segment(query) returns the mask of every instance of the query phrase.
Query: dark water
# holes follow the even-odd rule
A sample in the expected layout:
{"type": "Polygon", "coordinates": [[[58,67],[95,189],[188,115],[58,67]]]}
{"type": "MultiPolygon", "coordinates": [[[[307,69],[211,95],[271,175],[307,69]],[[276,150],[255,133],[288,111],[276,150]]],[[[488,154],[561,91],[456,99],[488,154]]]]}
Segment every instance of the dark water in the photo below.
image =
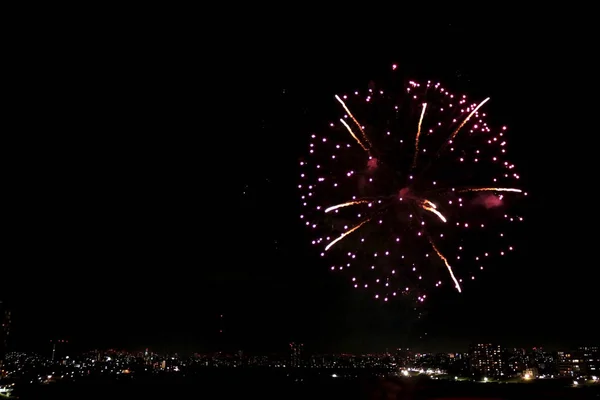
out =
{"type": "Polygon", "coordinates": [[[157,377],[122,380],[106,380],[96,379],[87,381],[56,383],[45,385],[24,387],[18,394],[21,400],[33,400],[58,399],[62,400],[129,399],[156,399],[169,400],[198,399],[303,399],[317,400],[324,399],[403,399],[407,400],[434,399],[541,399],[565,399],[574,400],[593,399],[600,400],[600,387],[590,388],[568,388],[568,382],[552,381],[528,384],[490,384],[459,382],[446,382],[415,378],[404,379],[390,378],[379,378],[367,375],[350,378],[333,378],[329,375],[306,375],[290,376],[286,374],[216,373],[207,372],[204,376],[185,377],[157,377]]]}

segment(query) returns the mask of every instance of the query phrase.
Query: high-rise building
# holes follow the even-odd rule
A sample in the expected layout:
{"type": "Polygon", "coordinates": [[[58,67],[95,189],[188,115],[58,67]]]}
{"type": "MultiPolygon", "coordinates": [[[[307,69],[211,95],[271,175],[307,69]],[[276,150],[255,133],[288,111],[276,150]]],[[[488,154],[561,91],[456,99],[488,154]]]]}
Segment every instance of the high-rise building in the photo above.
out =
{"type": "Polygon", "coordinates": [[[10,331],[11,318],[11,314],[5,304],[0,299],[0,367],[2,366],[7,349],[8,345],[8,339],[10,331]]]}
{"type": "Polygon", "coordinates": [[[598,346],[582,346],[577,349],[577,355],[580,359],[581,369],[582,373],[589,376],[595,376],[600,375],[600,355],[598,346]]]}
{"type": "Polygon", "coordinates": [[[595,376],[600,375],[600,354],[598,350],[598,346],[582,346],[572,351],[566,352],[562,351],[558,352],[558,367],[560,375],[571,376],[577,376],[582,375],[595,376]]]}
{"type": "Polygon", "coordinates": [[[229,345],[230,345],[229,341],[231,333],[226,325],[226,321],[223,314],[219,314],[219,318],[217,322],[216,331],[216,347],[219,352],[226,352],[230,350],[229,345]]]}
{"type": "Polygon", "coordinates": [[[573,365],[573,371],[582,375],[596,376],[600,374],[600,353],[598,353],[598,346],[581,346],[571,353],[571,361],[573,365]]]}
{"type": "Polygon", "coordinates": [[[291,343],[290,344],[290,366],[296,368],[301,366],[302,362],[303,344],[293,342],[291,343]]]}
{"type": "Polygon", "coordinates": [[[471,346],[470,357],[470,361],[471,371],[475,373],[479,373],[485,376],[499,376],[504,374],[505,364],[502,350],[499,345],[487,344],[479,344],[471,346]]]}
{"type": "Polygon", "coordinates": [[[571,352],[567,351],[559,351],[557,354],[557,368],[560,375],[565,376],[573,376],[574,372],[572,360],[572,356],[571,352]]]}
{"type": "Polygon", "coordinates": [[[51,340],[50,342],[52,345],[51,361],[59,361],[64,360],[67,356],[67,352],[68,340],[63,339],[59,339],[57,340],[51,340]]]}

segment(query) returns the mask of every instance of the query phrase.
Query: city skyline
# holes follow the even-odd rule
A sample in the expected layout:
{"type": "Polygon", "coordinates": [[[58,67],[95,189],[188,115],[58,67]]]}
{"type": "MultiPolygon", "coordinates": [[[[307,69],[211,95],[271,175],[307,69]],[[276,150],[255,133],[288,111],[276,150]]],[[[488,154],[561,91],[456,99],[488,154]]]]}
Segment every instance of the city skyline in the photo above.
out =
{"type": "Polygon", "coordinates": [[[600,355],[598,346],[585,346],[559,351],[548,351],[541,348],[524,349],[520,348],[508,348],[495,344],[472,344],[467,352],[435,353],[424,353],[401,348],[363,354],[341,353],[307,353],[301,343],[290,343],[287,351],[267,354],[253,354],[239,350],[233,353],[220,352],[183,354],[175,353],[158,353],[147,348],[142,351],[128,351],[112,349],[102,350],[91,350],[80,353],[71,352],[67,347],[53,347],[51,356],[12,352],[7,355],[4,374],[9,376],[15,374],[25,359],[39,367],[59,367],[69,365],[77,370],[87,363],[94,368],[113,363],[111,370],[120,365],[119,371],[126,369],[131,372],[140,367],[152,366],[153,370],[170,370],[180,372],[179,368],[193,366],[204,368],[260,367],[300,369],[309,368],[331,368],[339,370],[350,368],[384,369],[394,373],[409,376],[408,371],[420,372],[436,370],[435,374],[480,380],[485,379],[505,380],[517,376],[525,379],[570,377],[574,378],[587,377],[597,381],[600,369],[600,355]]]}

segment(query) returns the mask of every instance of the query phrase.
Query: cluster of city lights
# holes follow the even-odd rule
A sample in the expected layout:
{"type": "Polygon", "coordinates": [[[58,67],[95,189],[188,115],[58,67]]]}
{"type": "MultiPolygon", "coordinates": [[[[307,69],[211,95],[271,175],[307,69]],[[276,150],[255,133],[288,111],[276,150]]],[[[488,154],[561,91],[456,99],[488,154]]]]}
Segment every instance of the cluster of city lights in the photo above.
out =
{"type": "Polygon", "coordinates": [[[474,271],[483,270],[485,261],[513,252],[515,246],[508,241],[513,224],[524,218],[509,211],[512,202],[527,194],[520,189],[515,165],[506,159],[508,146],[505,125],[497,129],[488,126],[484,110],[489,98],[476,102],[469,101],[466,95],[456,96],[438,83],[429,82],[422,84],[411,81],[401,90],[385,91],[372,87],[365,91],[335,97],[343,112],[339,122],[331,122],[327,133],[311,135],[307,156],[300,161],[300,193],[303,209],[300,219],[314,235],[311,243],[322,248],[321,255],[332,261],[331,270],[347,273],[354,288],[371,290],[374,298],[386,301],[401,295],[411,295],[419,302],[425,302],[427,289],[449,283],[460,293],[463,281],[475,279],[474,271]]]}

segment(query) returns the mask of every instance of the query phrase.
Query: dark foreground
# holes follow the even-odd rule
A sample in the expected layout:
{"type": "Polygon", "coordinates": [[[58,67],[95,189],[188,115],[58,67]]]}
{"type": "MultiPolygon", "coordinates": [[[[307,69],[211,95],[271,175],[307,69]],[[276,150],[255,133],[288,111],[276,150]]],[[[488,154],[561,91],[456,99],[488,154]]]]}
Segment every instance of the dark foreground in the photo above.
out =
{"type": "Polygon", "coordinates": [[[22,400],[69,399],[131,399],[142,400],[155,399],[172,400],[195,399],[351,399],[404,399],[408,400],[433,399],[492,399],[496,400],[529,399],[567,399],[571,400],[600,399],[600,387],[590,387],[572,388],[567,381],[542,381],[524,384],[510,384],[455,382],[447,382],[422,378],[384,378],[369,376],[346,378],[340,377],[334,378],[329,374],[318,374],[290,376],[286,373],[268,374],[258,374],[233,372],[229,373],[207,371],[204,376],[187,377],[177,376],[144,378],[110,379],[73,382],[60,382],[36,386],[25,386],[15,393],[22,400]]]}

